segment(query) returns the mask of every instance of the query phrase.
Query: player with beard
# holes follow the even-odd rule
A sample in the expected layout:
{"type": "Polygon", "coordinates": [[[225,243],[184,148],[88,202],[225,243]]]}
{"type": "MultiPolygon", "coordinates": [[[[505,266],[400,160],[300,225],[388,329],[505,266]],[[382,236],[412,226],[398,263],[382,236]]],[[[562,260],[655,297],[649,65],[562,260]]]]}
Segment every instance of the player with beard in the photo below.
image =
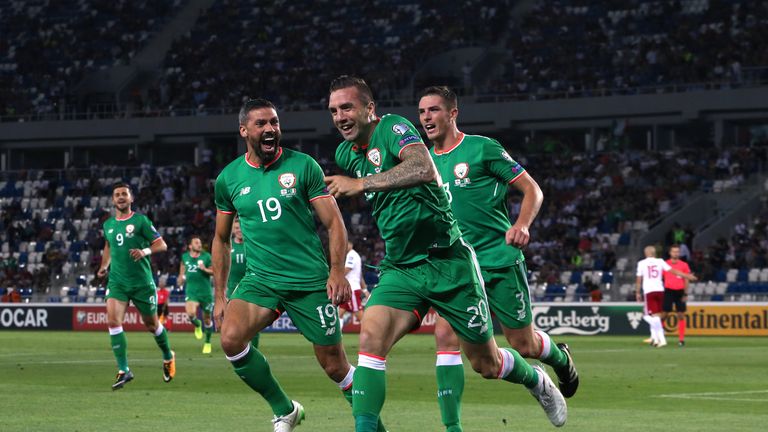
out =
{"type": "MultiPolygon", "coordinates": [[[[578,388],[579,380],[567,345],[554,343],[546,332],[534,330],[525,259],[521,249],[529,243],[529,231],[543,200],[543,194],[537,183],[519,163],[514,160],[496,140],[478,135],[466,135],[457,128],[458,103],[456,94],[446,86],[435,86],[423,90],[418,109],[421,124],[433,145],[430,153],[442,180],[454,214],[464,237],[476,251],[491,311],[500,322],[503,333],[510,345],[524,357],[535,358],[553,367],[558,376],[561,393],[567,398],[573,396],[578,388]],[[520,212],[514,224],[510,221],[506,205],[507,190],[510,185],[523,194],[520,212]]],[[[460,407],[464,379],[459,340],[445,319],[439,317],[436,326],[438,399],[444,424],[448,432],[461,432],[460,407]]]]}
{"type": "Polygon", "coordinates": [[[488,379],[499,379],[524,385],[536,398],[554,425],[561,426],[566,422],[567,408],[564,397],[540,366],[531,367],[515,349],[499,348],[496,344],[479,266],[472,248],[463,240],[441,180],[427,148],[413,125],[406,118],[391,114],[377,117],[372,93],[365,81],[357,77],[341,76],[331,83],[328,108],[334,123],[344,140],[336,149],[336,162],[349,176],[330,176],[325,179],[329,192],[338,197],[352,197],[363,193],[372,205],[373,215],[386,245],[386,255],[380,264],[380,281],[369,298],[361,327],[359,360],[354,380],[353,413],[357,432],[373,432],[384,403],[386,388],[386,356],[398,340],[418,326],[430,307],[449,322],[462,341],[462,347],[476,372],[488,379]]]}
{"type": "Polygon", "coordinates": [[[213,325],[211,317],[213,306],[213,295],[210,276],[214,273],[211,267],[211,254],[203,250],[201,239],[197,236],[192,236],[188,244],[188,250],[182,255],[179,273],[179,282],[185,285],[185,308],[189,319],[195,328],[194,332],[197,340],[202,339],[204,332],[205,338],[202,352],[209,355],[212,351],[210,342],[213,331],[213,325]],[[198,309],[202,310],[203,322],[197,318],[198,309]]]}
{"type": "Polygon", "coordinates": [[[153,278],[149,256],[154,253],[165,252],[168,247],[147,216],[132,211],[133,195],[129,185],[121,182],[113,186],[112,200],[116,211],[114,216],[103,223],[103,231],[105,242],[100,266],[97,275],[102,278],[106,276],[109,268],[109,279],[107,287],[107,320],[113,352],[118,364],[118,373],[112,389],[117,390],[133,379],[134,375],[128,366],[127,351],[127,341],[122,325],[129,302],[133,303],[140,312],[144,325],[154,335],[155,341],[163,354],[163,381],[170,382],[175,375],[175,355],[171,349],[166,330],[159,321],[157,315],[157,293],[153,278]]]}
{"type": "Polygon", "coordinates": [[[304,407],[287,396],[271,373],[266,358],[250,342],[255,335],[286,311],[303,336],[312,343],[317,360],[326,373],[339,387],[350,403],[354,368],[349,364],[341,342],[341,330],[336,307],[350,299],[350,287],[345,277],[346,229],[335,200],[325,189],[322,169],[309,155],[280,147],[280,125],[274,104],[264,99],[246,101],[239,114],[239,133],[246,143],[248,152],[225,167],[215,182],[215,200],[218,212],[212,250],[215,285],[215,302],[214,317],[221,330],[222,347],[236,374],[248,385],[266,399],[274,414],[274,431],[291,431],[304,419],[304,407]],[[239,216],[246,252],[246,274],[232,293],[228,303],[225,295],[231,260],[231,231],[235,215],[239,216]],[[329,232],[330,272],[315,225],[312,209],[329,232]]]}

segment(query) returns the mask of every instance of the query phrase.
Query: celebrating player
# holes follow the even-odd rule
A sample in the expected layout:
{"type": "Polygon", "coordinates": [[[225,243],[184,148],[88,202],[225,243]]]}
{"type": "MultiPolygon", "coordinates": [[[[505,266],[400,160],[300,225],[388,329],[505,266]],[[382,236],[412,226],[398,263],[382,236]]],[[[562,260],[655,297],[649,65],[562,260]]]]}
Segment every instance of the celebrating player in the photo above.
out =
{"type": "MultiPolygon", "coordinates": [[[[490,310],[500,321],[505,337],[512,347],[525,357],[536,358],[553,367],[558,376],[560,390],[564,397],[571,397],[578,387],[578,376],[566,344],[555,344],[545,332],[533,329],[526,264],[521,248],[529,243],[529,228],[536,216],[543,200],[543,195],[537,183],[504,149],[498,142],[490,138],[462,133],[457,126],[458,107],[456,94],[447,87],[429,87],[422,92],[418,109],[421,124],[433,145],[430,152],[439,174],[463,236],[474,248],[481,268],[490,310]],[[520,212],[514,224],[510,223],[505,203],[508,184],[524,194],[520,212]]],[[[460,432],[460,404],[464,377],[459,342],[448,321],[441,317],[436,324],[438,400],[440,404],[443,422],[449,432],[460,432]]]]}
{"type": "Polygon", "coordinates": [[[664,295],[664,287],[662,281],[662,272],[668,272],[690,281],[698,280],[691,274],[687,274],[673,268],[663,260],[655,257],[656,251],[654,246],[646,246],[644,250],[645,258],[638,262],[636,274],[636,295],[637,301],[643,301],[643,294],[645,299],[644,320],[649,323],[651,331],[651,346],[662,347],[667,345],[661,318],[663,314],[662,307],[664,295]]]}
{"type": "Polygon", "coordinates": [[[268,401],[275,415],[274,431],[291,431],[304,419],[304,409],[300,403],[290,400],[272,375],[266,359],[261,352],[249,343],[252,337],[286,311],[298,329],[313,345],[318,362],[351,403],[352,380],[355,368],[350,365],[343,350],[337,306],[350,298],[350,287],[344,276],[344,259],[347,240],[344,223],[335,201],[326,191],[321,167],[309,155],[280,147],[280,125],[274,104],[262,98],[246,101],[239,114],[240,134],[246,141],[248,152],[226,166],[216,180],[215,191],[217,212],[213,251],[215,286],[215,318],[224,322],[220,325],[222,348],[233,365],[237,375],[268,401]],[[231,247],[231,228],[235,214],[239,215],[245,242],[247,271],[227,303],[224,290],[229,272],[231,247]],[[330,274],[312,214],[312,208],[328,231],[330,254],[330,274]]]}
{"type": "MultiPolygon", "coordinates": [[[[240,281],[245,275],[246,271],[246,263],[245,246],[240,225],[239,217],[233,220],[232,226],[231,261],[226,294],[226,298],[230,299],[233,293],[240,281]]],[[[258,348],[260,336],[257,332],[251,340],[251,343],[254,348],[258,348]]]]}
{"type": "MultiPolygon", "coordinates": [[[[687,309],[687,296],[688,280],[678,276],[670,272],[664,271],[664,286],[663,311],[662,321],[670,313],[675,309],[677,317],[678,329],[678,346],[682,347],[685,345],[684,338],[686,326],[686,322],[685,313],[687,309]]],[[[665,262],[671,267],[683,273],[687,274],[691,273],[690,266],[684,261],[680,260],[680,245],[672,245],[669,250],[670,258],[665,262]]]]}
{"type": "Polygon", "coordinates": [[[345,276],[350,284],[352,290],[352,294],[350,300],[339,307],[339,316],[342,321],[342,329],[347,321],[347,316],[351,317],[353,313],[357,320],[362,323],[363,308],[362,304],[365,291],[363,285],[365,283],[362,277],[362,261],[358,252],[354,250],[354,246],[352,242],[348,240],[347,247],[347,252],[345,264],[345,276]]]}
{"type": "Polygon", "coordinates": [[[381,264],[380,281],[368,301],[361,328],[358,367],[355,374],[353,411],[357,432],[374,431],[385,399],[386,356],[395,343],[408,332],[419,326],[421,319],[431,306],[448,321],[462,340],[462,345],[475,371],[487,378],[496,378],[526,385],[539,401],[553,424],[560,426],[566,422],[567,408],[563,396],[541,367],[532,367],[513,349],[499,349],[493,339],[486,296],[473,250],[462,238],[429,152],[412,124],[404,118],[396,115],[376,116],[373,95],[364,80],[342,75],[330,85],[329,109],[333,122],[345,140],[336,149],[336,161],[345,172],[355,177],[337,176],[325,177],[329,192],[338,197],[348,197],[363,194],[372,203],[373,214],[386,245],[386,255],[381,264]]]}
{"type": "Polygon", "coordinates": [[[167,245],[146,216],[132,211],[133,195],[129,185],[124,183],[118,183],[113,186],[112,201],[115,207],[115,216],[105,221],[103,225],[103,233],[106,240],[99,269],[97,275],[103,278],[109,269],[109,278],[106,297],[108,325],[112,349],[118,363],[118,371],[116,379],[112,386],[113,391],[119,389],[135,377],[129,367],[127,356],[127,341],[122,325],[130,300],[139,311],[145,326],[154,336],[155,340],[163,355],[163,381],[170,382],[175,375],[175,354],[171,349],[166,330],[157,318],[157,293],[152,274],[149,255],[166,251],[167,245]]]}
{"type": "Polygon", "coordinates": [[[211,276],[213,272],[211,265],[211,254],[203,250],[201,239],[197,236],[192,236],[188,243],[188,250],[182,256],[179,273],[179,284],[185,284],[185,307],[189,320],[195,326],[194,334],[198,340],[203,338],[203,333],[206,334],[202,352],[206,354],[211,353],[211,338],[213,330],[211,315],[213,308],[213,295],[211,283],[211,276]],[[203,322],[197,318],[199,308],[203,311],[203,322]],[[203,332],[203,324],[205,327],[203,332]]]}

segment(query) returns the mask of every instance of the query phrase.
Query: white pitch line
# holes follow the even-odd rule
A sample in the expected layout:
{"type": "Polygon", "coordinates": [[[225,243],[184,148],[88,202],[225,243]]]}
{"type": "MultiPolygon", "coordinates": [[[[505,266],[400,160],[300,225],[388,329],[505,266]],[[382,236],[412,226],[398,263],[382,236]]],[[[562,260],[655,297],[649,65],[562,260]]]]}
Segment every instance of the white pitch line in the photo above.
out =
{"type": "Polygon", "coordinates": [[[731,395],[768,394],[768,390],[752,390],[750,391],[718,392],[689,393],[671,394],[667,394],[657,395],[657,397],[666,398],[692,399],[701,400],[737,401],[754,402],[761,402],[765,403],[768,399],[761,399],[741,398],[727,397],[731,395]]]}

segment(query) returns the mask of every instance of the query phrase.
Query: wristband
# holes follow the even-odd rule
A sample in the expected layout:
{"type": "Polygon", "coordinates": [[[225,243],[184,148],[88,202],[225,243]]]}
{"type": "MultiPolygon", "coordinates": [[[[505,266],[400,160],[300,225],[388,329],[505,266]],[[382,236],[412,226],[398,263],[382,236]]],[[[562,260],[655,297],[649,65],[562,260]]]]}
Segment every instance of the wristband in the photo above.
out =
{"type": "Polygon", "coordinates": [[[145,255],[143,256],[148,256],[152,254],[152,250],[149,248],[145,248],[141,250],[143,251],[141,252],[145,255]]]}

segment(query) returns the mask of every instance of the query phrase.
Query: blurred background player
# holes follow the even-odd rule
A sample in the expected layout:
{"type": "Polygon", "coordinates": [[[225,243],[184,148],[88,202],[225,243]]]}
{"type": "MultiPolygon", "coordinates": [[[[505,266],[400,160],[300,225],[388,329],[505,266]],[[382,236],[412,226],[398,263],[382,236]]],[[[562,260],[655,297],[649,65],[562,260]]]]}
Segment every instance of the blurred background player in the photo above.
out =
{"type": "Polygon", "coordinates": [[[175,375],[175,354],[171,349],[166,330],[157,318],[157,293],[153,278],[149,255],[167,251],[166,244],[149,219],[145,215],[135,213],[130,209],[134,199],[130,186],[124,183],[118,183],[113,186],[112,201],[115,208],[115,216],[106,220],[103,225],[103,232],[105,243],[97,276],[102,278],[106,276],[109,268],[109,278],[106,297],[107,319],[112,349],[118,364],[118,372],[112,390],[120,389],[135,377],[129,367],[127,356],[127,341],[122,325],[129,302],[133,302],[141,315],[144,325],[154,336],[155,341],[163,354],[163,382],[170,382],[175,375]]]}
{"type": "MultiPolygon", "coordinates": [[[[240,281],[244,276],[246,272],[246,260],[245,247],[239,219],[237,216],[232,223],[231,261],[227,285],[226,298],[230,299],[233,293],[240,281]]],[[[256,333],[256,335],[250,340],[254,348],[259,348],[260,333],[256,333]]]]}
{"type": "Polygon", "coordinates": [[[353,315],[357,318],[359,322],[362,322],[363,310],[363,299],[367,296],[362,275],[362,261],[358,252],[354,250],[354,246],[352,241],[348,241],[347,246],[347,252],[345,266],[345,276],[349,283],[352,290],[352,295],[349,301],[339,306],[339,316],[342,322],[341,326],[343,327],[353,315]]]}
{"type": "Polygon", "coordinates": [[[171,322],[168,318],[169,312],[169,297],[170,293],[167,287],[165,280],[160,280],[157,292],[158,318],[161,324],[169,331],[171,330],[171,322]]]}
{"type": "MultiPolygon", "coordinates": [[[[673,311],[673,305],[677,315],[678,333],[679,340],[678,344],[681,348],[685,344],[684,339],[686,324],[685,313],[687,309],[687,298],[688,280],[671,272],[664,271],[664,280],[663,319],[666,319],[667,315],[673,311]]],[[[675,244],[670,247],[669,252],[670,257],[666,262],[671,268],[685,274],[690,274],[691,272],[689,265],[680,259],[681,249],[679,245],[675,244]]]]}
{"type": "MultiPolygon", "coordinates": [[[[558,376],[560,390],[564,397],[572,397],[578,387],[578,376],[566,344],[555,344],[546,332],[532,329],[532,316],[525,258],[521,249],[530,241],[529,228],[536,216],[543,200],[543,194],[539,186],[521,165],[512,158],[496,140],[479,135],[466,135],[457,128],[458,106],[456,94],[446,86],[427,87],[422,93],[418,108],[420,122],[433,146],[430,153],[442,180],[453,212],[463,236],[474,248],[481,270],[490,309],[500,322],[507,341],[521,356],[538,359],[554,368],[558,376]],[[507,189],[510,185],[523,194],[519,215],[513,225],[510,220],[506,206],[507,189]]],[[[458,337],[444,318],[437,318],[436,327],[438,400],[440,404],[443,422],[449,432],[461,432],[460,408],[464,377],[458,337]]]]}
{"type": "Polygon", "coordinates": [[[661,319],[663,315],[662,305],[664,297],[663,272],[668,272],[691,281],[697,280],[693,275],[683,273],[673,268],[663,260],[656,257],[656,250],[654,246],[646,246],[644,250],[645,258],[638,262],[636,274],[636,301],[645,301],[644,312],[644,320],[649,323],[651,331],[651,345],[657,347],[663,347],[667,344],[661,319]]]}
{"type": "Polygon", "coordinates": [[[211,316],[213,308],[213,289],[211,283],[211,276],[213,272],[211,265],[211,254],[203,250],[201,239],[197,236],[192,236],[188,244],[188,250],[182,256],[179,273],[179,283],[185,284],[185,309],[190,321],[195,327],[194,334],[197,339],[202,339],[205,333],[205,339],[202,352],[206,354],[211,353],[211,338],[213,327],[211,316]],[[197,317],[199,308],[202,310],[203,319],[202,323],[197,317]]]}

